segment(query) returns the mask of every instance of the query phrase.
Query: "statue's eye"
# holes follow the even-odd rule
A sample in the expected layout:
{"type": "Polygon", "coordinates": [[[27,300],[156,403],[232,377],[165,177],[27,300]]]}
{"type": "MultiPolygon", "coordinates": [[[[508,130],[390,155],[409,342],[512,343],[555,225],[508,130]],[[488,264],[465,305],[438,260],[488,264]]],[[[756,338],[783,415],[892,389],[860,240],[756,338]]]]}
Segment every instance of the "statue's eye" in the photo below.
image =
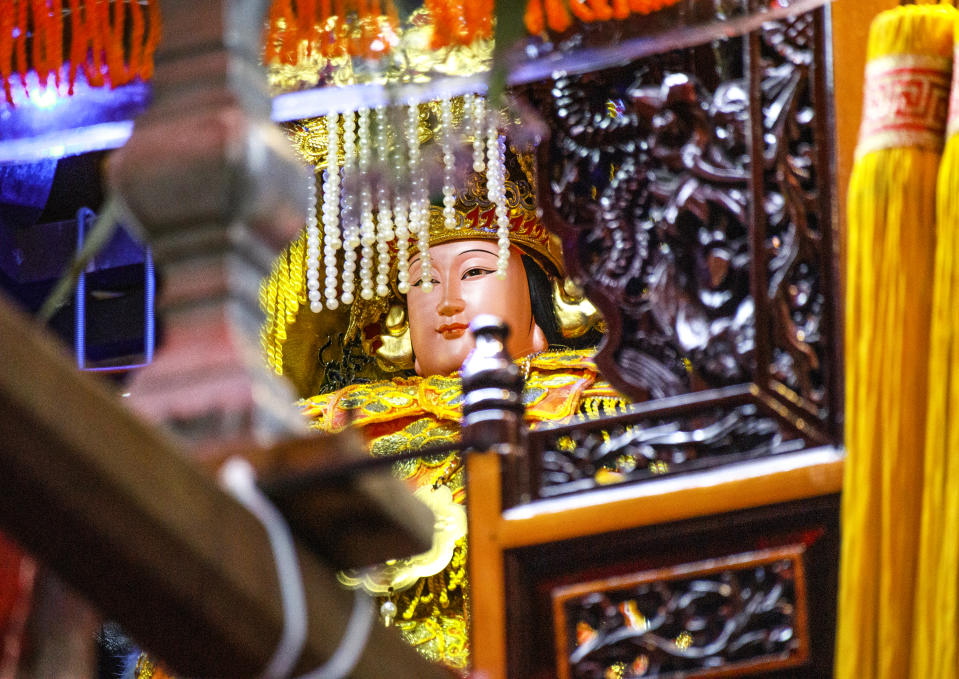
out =
{"type": "MultiPolygon", "coordinates": [[[[411,285],[414,287],[420,287],[423,282],[422,277],[417,277],[415,281],[411,285]]],[[[429,281],[434,285],[438,285],[440,282],[434,278],[429,281]]]]}
{"type": "Polygon", "coordinates": [[[473,267],[464,272],[462,276],[461,280],[467,280],[467,279],[479,277],[493,273],[493,270],[491,269],[480,267],[473,267]]]}

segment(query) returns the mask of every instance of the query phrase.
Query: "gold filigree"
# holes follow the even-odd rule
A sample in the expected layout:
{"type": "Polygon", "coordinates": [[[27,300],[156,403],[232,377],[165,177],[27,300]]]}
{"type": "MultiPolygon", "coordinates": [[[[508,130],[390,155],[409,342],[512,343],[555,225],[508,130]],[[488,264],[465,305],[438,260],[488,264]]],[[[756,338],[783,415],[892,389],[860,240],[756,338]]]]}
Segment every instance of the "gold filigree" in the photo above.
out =
{"type": "Polygon", "coordinates": [[[400,304],[393,304],[388,311],[382,324],[384,332],[376,336],[378,345],[372,339],[362,338],[362,344],[368,353],[375,356],[379,367],[385,371],[390,372],[413,369],[414,363],[410,331],[405,307],[400,304]]]}
{"type": "Polygon", "coordinates": [[[469,635],[466,617],[462,615],[441,614],[437,616],[413,622],[401,622],[397,624],[404,639],[424,656],[434,662],[442,663],[457,669],[466,669],[469,661],[468,644],[469,635]]]}
{"type": "Polygon", "coordinates": [[[271,63],[266,66],[269,85],[272,95],[318,87],[380,84],[384,85],[426,82],[436,76],[469,76],[489,70],[492,58],[493,40],[477,40],[467,46],[453,46],[440,49],[432,49],[433,24],[427,11],[420,9],[411,14],[408,20],[390,36],[390,41],[395,41],[391,49],[377,62],[344,56],[326,57],[323,50],[304,42],[300,47],[294,64],[271,63]]]}
{"type": "Polygon", "coordinates": [[[440,573],[451,562],[457,542],[465,536],[467,525],[465,507],[454,502],[452,490],[444,485],[439,487],[423,486],[414,491],[414,496],[429,507],[435,513],[433,543],[429,551],[409,558],[389,560],[383,564],[366,568],[343,571],[337,574],[338,581],[350,589],[360,588],[372,595],[384,595],[409,589],[421,579],[440,573]]]}
{"type": "Polygon", "coordinates": [[[556,278],[553,283],[553,301],[557,319],[563,336],[568,339],[581,337],[594,328],[605,333],[605,322],[601,314],[595,306],[585,297],[585,293],[570,279],[565,279],[562,284],[556,278]]]}

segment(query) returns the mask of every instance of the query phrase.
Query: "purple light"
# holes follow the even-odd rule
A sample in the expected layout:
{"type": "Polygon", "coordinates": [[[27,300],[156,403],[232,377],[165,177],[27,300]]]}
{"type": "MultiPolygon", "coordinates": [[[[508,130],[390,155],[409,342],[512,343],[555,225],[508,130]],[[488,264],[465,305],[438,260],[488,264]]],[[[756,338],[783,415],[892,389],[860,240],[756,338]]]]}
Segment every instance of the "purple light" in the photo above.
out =
{"type": "Polygon", "coordinates": [[[37,107],[41,109],[50,109],[57,103],[59,96],[55,86],[48,86],[43,92],[38,95],[33,95],[32,100],[37,107]]]}
{"type": "Polygon", "coordinates": [[[112,89],[108,87],[97,88],[89,86],[80,72],[77,76],[72,97],[67,95],[67,65],[60,73],[60,88],[54,84],[55,80],[51,75],[44,88],[34,70],[27,73],[26,93],[22,87],[11,87],[13,106],[0,99],[0,164],[34,162],[38,160],[118,147],[123,145],[132,131],[133,119],[149,105],[150,85],[138,81],[112,89]]]}

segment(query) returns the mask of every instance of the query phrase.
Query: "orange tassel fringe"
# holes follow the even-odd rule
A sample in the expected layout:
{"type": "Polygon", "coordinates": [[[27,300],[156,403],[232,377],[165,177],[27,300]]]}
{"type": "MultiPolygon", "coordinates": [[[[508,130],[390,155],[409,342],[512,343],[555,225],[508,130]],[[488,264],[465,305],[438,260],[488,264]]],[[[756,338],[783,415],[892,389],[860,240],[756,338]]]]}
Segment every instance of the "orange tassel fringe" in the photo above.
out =
{"type": "Polygon", "coordinates": [[[35,71],[40,89],[46,88],[51,77],[59,90],[66,54],[68,66],[66,77],[69,95],[73,93],[77,74],[81,69],[90,86],[121,86],[135,79],[148,80],[153,74],[153,56],[161,34],[159,0],[68,0],[69,30],[65,38],[64,0],[9,0],[0,4],[0,76],[6,100],[10,105],[14,104],[11,79],[17,75],[26,96],[30,96],[26,73],[35,71]]]}
{"type": "MultiPolygon", "coordinates": [[[[267,64],[295,64],[304,55],[309,56],[316,49],[326,58],[346,56],[376,58],[388,49],[399,24],[393,0],[272,0],[264,59],[267,64]]],[[[575,22],[590,22],[628,19],[631,15],[645,15],[675,4],[680,0],[526,0],[525,23],[529,34],[538,35],[548,30],[560,33],[569,29],[575,22]]],[[[473,44],[474,40],[491,38],[493,28],[494,0],[424,0],[423,6],[430,14],[434,28],[431,47],[436,49],[473,44]]]]}
{"type": "Polygon", "coordinates": [[[525,16],[525,22],[528,32],[533,35],[539,35],[548,30],[557,33],[562,33],[569,29],[575,21],[586,23],[614,20],[624,20],[633,15],[645,15],[676,4],[679,0],[528,0],[525,16]]]}
{"type": "Polygon", "coordinates": [[[268,30],[265,42],[264,61],[268,64],[296,64],[301,56],[309,56],[316,50],[325,57],[330,58],[347,56],[376,58],[386,52],[394,43],[399,21],[396,9],[391,0],[274,0],[271,4],[268,30]]]}

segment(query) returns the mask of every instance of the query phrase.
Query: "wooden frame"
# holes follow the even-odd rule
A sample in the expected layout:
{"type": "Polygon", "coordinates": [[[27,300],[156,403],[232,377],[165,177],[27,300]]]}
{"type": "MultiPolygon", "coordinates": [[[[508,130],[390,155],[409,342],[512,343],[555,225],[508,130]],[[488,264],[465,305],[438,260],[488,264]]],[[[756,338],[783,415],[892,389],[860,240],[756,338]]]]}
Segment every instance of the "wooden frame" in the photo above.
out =
{"type": "Polygon", "coordinates": [[[497,453],[475,453],[467,457],[470,546],[472,652],[474,671],[485,673],[488,679],[507,679],[507,622],[510,616],[506,569],[507,553],[516,549],[627,530],[833,494],[842,487],[842,451],[826,447],[670,478],[591,491],[553,500],[539,501],[503,510],[502,503],[502,461],[497,453]]]}
{"type": "Polygon", "coordinates": [[[795,581],[795,615],[798,645],[788,656],[729,664],[716,669],[683,673],[655,674],[649,676],[665,678],[677,676],[704,679],[716,679],[777,670],[801,665],[808,658],[809,648],[807,624],[805,569],[803,559],[805,548],[801,543],[779,548],[690,563],[613,578],[601,579],[553,589],[552,596],[556,641],[555,650],[559,679],[572,679],[568,656],[564,651],[567,644],[566,628],[567,620],[565,604],[570,600],[597,592],[608,592],[627,589],[641,584],[675,580],[764,565],[784,560],[790,561],[794,565],[795,581]]]}

